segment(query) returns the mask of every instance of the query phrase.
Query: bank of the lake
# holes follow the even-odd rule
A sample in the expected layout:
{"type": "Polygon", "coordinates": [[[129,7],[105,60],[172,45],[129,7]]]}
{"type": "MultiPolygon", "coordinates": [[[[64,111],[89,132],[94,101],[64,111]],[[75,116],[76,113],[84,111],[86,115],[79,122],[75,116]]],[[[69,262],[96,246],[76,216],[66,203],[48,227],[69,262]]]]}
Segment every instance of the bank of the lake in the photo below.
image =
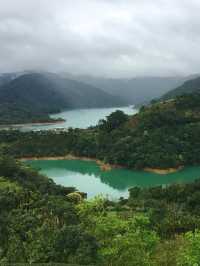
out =
{"type": "Polygon", "coordinates": [[[99,165],[95,161],[85,160],[64,159],[56,160],[52,158],[51,160],[28,160],[26,163],[37,169],[42,173],[51,178],[58,184],[64,185],[65,187],[74,186],[79,190],[88,194],[88,199],[100,194],[107,195],[111,198],[127,197],[129,188],[137,186],[140,187],[151,187],[160,185],[163,186],[175,183],[188,183],[200,178],[200,167],[187,167],[177,172],[163,175],[143,171],[131,170],[119,168],[108,171],[103,171],[99,165]]]}
{"type": "Polygon", "coordinates": [[[124,168],[123,166],[113,165],[109,164],[97,159],[87,157],[83,157],[75,156],[71,154],[69,154],[65,156],[47,157],[28,157],[20,158],[19,160],[23,162],[30,161],[47,161],[64,160],[76,160],[85,161],[94,162],[99,166],[102,171],[109,171],[113,169],[120,168],[124,168]]]}
{"type": "Polygon", "coordinates": [[[42,122],[34,122],[30,123],[14,124],[4,124],[0,125],[0,129],[10,129],[15,128],[13,129],[28,127],[32,127],[49,126],[60,125],[64,123],[66,121],[62,119],[57,119],[55,120],[48,121],[42,122]]]}
{"type": "MultiPolygon", "coordinates": [[[[40,157],[26,157],[19,159],[22,161],[26,161],[30,160],[35,161],[40,161],[44,160],[46,161],[51,160],[49,161],[56,160],[77,160],[88,161],[92,161],[99,165],[100,169],[103,171],[109,171],[113,169],[127,169],[127,168],[121,165],[112,165],[114,164],[105,163],[102,161],[98,159],[87,157],[75,156],[71,154],[68,154],[64,156],[40,157]]],[[[159,169],[157,168],[145,168],[140,171],[142,171],[163,175],[174,173],[184,169],[184,166],[180,166],[176,168],[159,169]]],[[[133,171],[136,169],[128,169],[133,171]]]]}
{"type": "Polygon", "coordinates": [[[163,175],[174,173],[175,173],[185,168],[183,167],[185,166],[179,166],[175,168],[168,168],[164,169],[158,168],[144,168],[143,170],[147,172],[150,172],[158,174],[163,175]]]}

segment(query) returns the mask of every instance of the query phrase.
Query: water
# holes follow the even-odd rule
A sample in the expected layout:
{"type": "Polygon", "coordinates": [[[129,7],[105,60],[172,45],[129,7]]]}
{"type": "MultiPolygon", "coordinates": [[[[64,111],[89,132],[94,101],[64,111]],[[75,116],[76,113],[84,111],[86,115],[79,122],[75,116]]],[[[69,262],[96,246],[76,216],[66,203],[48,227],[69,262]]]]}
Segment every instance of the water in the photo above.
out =
{"type": "Polygon", "coordinates": [[[107,116],[113,112],[117,110],[121,110],[125,113],[129,115],[132,115],[138,112],[136,108],[135,110],[133,106],[129,106],[127,107],[105,108],[101,108],[81,109],[69,110],[61,112],[61,113],[51,115],[52,118],[62,118],[66,120],[64,123],[55,124],[51,125],[23,125],[22,129],[26,131],[29,130],[46,130],[58,128],[66,128],[70,127],[77,128],[86,128],[90,126],[94,126],[97,125],[97,124],[100,119],[104,119],[107,116]]]}
{"type": "Polygon", "coordinates": [[[142,171],[134,171],[126,169],[114,169],[110,171],[102,171],[96,163],[92,161],[70,160],[41,160],[37,161],[28,161],[28,164],[37,169],[40,169],[40,172],[51,178],[58,184],[68,187],[75,187],[79,190],[88,194],[88,198],[92,198],[95,196],[100,194],[106,196],[114,200],[120,197],[128,197],[128,189],[135,186],[144,187],[150,187],[160,185],[168,185],[172,183],[185,183],[194,181],[196,179],[200,178],[200,167],[189,167],[175,173],[164,175],[155,174],[142,171]]]}

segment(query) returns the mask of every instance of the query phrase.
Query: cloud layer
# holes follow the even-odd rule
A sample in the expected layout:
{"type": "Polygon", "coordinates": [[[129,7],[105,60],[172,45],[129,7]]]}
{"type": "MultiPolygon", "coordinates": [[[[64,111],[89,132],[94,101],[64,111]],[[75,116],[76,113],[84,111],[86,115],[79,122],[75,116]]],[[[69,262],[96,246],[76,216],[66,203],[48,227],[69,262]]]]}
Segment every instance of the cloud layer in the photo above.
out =
{"type": "Polygon", "coordinates": [[[41,70],[70,72],[77,74],[87,74],[111,77],[128,77],[150,75],[170,75],[189,74],[199,72],[200,64],[199,48],[200,44],[200,20],[199,16],[200,0],[90,0],[18,0],[0,0],[0,72],[27,70],[41,70]]]}

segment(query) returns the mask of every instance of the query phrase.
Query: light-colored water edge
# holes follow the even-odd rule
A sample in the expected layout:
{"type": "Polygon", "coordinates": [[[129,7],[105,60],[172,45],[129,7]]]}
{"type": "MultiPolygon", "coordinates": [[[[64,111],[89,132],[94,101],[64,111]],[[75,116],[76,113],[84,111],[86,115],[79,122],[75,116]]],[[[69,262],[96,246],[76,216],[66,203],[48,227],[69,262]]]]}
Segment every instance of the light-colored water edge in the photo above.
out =
{"type": "MultiPolygon", "coordinates": [[[[19,160],[23,161],[32,160],[55,160],[76,160],[89,161],[93,161],[97,163],[102,171],[109,171],[113,169],[120,169],[137,170],[139,169],[130,169],[126,167],[119,165],[114,165],[107,163],[104,162],[98,159],[86,157],[81,157],[68,154],[68,155],[63,156],[39,157],[28,157],[20,158],[19,160]]],[[[153,173],[160,175],[164,175],[178,172],[179,171],[184,169],[184,166],[180,166],[176,168],[168,168],[164,169],[160,168],[147,168],[141,169],[141,171],[153,173]]]]}
{"type": "MultiPolygon", "coordinates": [[[[33,123],[17,125],[12,125],[13,130],[14,129],[18,129],[22,131],[29,131],[52,130],[65,130],[71,127],[74,128],[78,128],[85,129],[91,126],[96,126],[101,119],[106,119],[106,117],[117,110],[121,110],[122,111],[128,115],[133,115],[139,111],[132,106],[126,106],[128,107],[124,107],[102,108],[92,108],[65,110],[57,114],[53,114],[49,116],[53,119],[61,119],[60,122],[55,121],[55,123],[50,121],[48,122],[50,123],[33,123]]],[[[7,129],[10,125],[6,125],[7,129]]],[[[1,130],[3,128],[1,127],[0,127],[1,130]]]]}

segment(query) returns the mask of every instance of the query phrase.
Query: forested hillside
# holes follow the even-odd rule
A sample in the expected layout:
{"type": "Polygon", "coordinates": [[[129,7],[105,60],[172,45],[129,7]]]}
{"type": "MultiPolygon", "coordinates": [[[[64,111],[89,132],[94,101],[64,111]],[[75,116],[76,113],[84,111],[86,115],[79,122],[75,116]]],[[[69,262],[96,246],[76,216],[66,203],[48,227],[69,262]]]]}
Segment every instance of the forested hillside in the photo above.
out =
{"type": "Polygon", "coordinates": [[[117,97],[111,95],[101,90],[90,85],[87,85],[83,83],[63,78],[55,74],[47,73],[34,73],[30,74],[25,74],[4,83],[0,88],[0,124],[35,122],[43,122],[54,121],[49,118],[49,114],[61,111],[62,109],[73,108],[107,107],[125,105],[125,101],[117,97]]]}
{"type": "Polygon", "coordinates": [[[177,168],[189,165],[195,165],[200,163],[200,146],[199,142],[200,128],[200,94],[187,94],[189,95],[179,96],[175,100],[158,103],[142,108],[137,115],[129,116],[120,111],[113,113],[104,120],[100,121],[97,126],[86,130],[76,129],[70,129],[66,132],[59,132],[53,131],[45,132],[28,132],[24,133],[16,131],[12,131],[0,132],[0,140],[6,144],[2,147],[15,157],[47,156],[63,156],[69,153],[78,156],[85,156],[99,159],[107,163],[124,166],[130,168],[144,169],[145,168],[156,168],[160,169],[177,168]]]}
{"type": "Polygon", "coordinates": [[[172,90],[171,90],[167,93],[163,95],[161,99],[164,100],[171,99],[179,95],[185,94],[196,93],[200,93],[200,77],[197,78],[188,80],[182,85],[172,90]]]}

